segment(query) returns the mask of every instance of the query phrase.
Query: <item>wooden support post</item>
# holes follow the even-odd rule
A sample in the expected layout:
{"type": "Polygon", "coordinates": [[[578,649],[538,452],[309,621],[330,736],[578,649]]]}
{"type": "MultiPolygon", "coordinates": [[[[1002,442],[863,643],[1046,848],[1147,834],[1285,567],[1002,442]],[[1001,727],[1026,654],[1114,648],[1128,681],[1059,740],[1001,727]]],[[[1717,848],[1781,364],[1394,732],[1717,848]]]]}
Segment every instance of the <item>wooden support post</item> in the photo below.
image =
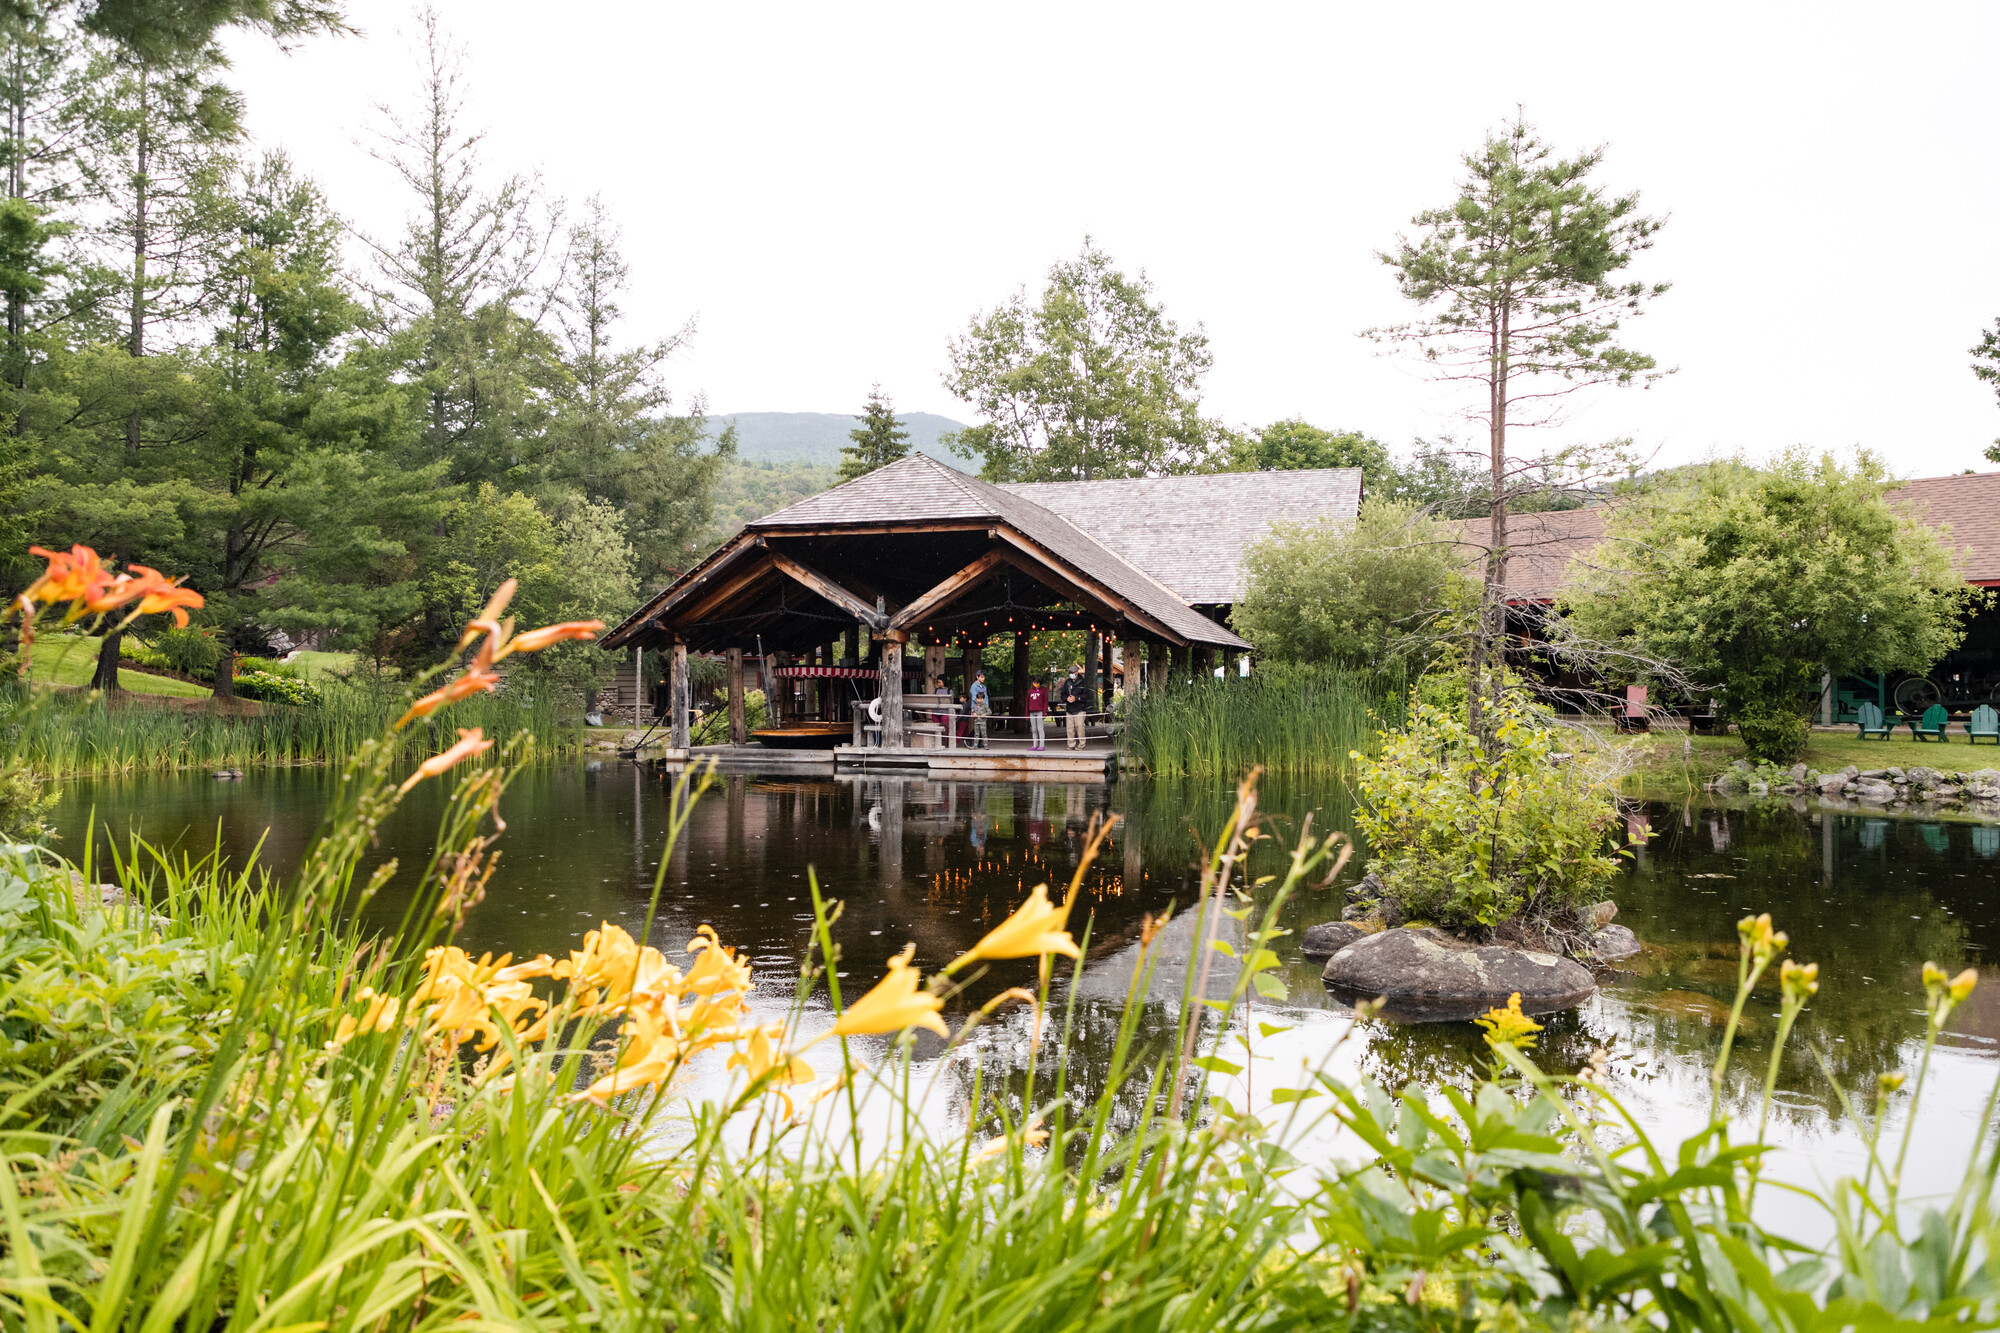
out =
{"type": "Polygon", "coordinates": [[[685,751],[690,743],[689,727],[690,687],[687,644],[676,638],[670,649],[669,690],[670,728],[669,744],[671,748],[685,751]]]}
{"type": "Polygon", "coordinates": [[[946,655],[943,644],[926,646],[924,655],[925,667],[925,693],[938,693],[943,689],[946,655]]]}
{"type": "Polygon", "coordinates": [[[1213,678],[1213,648],[1208,645],[1192,646],[1192,674],[1195,679],[1205,682],[1213,678]]]}
{"type": "Polygon", "coordinates": [[[1086,631],[1082,657],[1084,670],[1083,678],[1087,705],[1091,712],[1099,711],[1100,706],[1100,661],[1103,641],[1096,631],[1086,631]]]}
{"type": "Polygon", "coordinates": [[[1136,706],[1144,695],[1144,665],[1141,660],[1143,648],[1142,641],[1135,639],[1128,639],[1123,642],[1121,649],[1124,697],[1124,704],[1128,709],[1136,706]]]}
{"type": "Polygon", "coordinates": [[[905,748],[906,738],[902,684],[903,648],[901,631],[885,631],[880,642],[880,685],[882,744],[885,748],[905,748]]]}
{"type": "Polygon", "coordinates": [[[1110,636],[1102,638],[1100,646],[1100,695],[1103,707],[1108,709],[1112,691],[1113,644],[1110,636]]]}
{"type": "Polygon", "coordinates": [[[748,738],[745,697],[744,658],[743,649],[731,646],[726,653],[729,731],[730,743],[738,746],[747,744],[748,738]]]}
{"type": "Polygon", "coordinates": [[[858,624],[844,631],[843,640],[843,650],[841,656],[841,664],[860,665],[859,652],[859,628],[858,624]]]}
{"type": "Polygon", "coordinates": [[[1025,733],[1026,723],[1020,719],[1025,713],[1025,704],[1030,676],[1029,636],[1026,632],[1016,630],[1013,635],[1012,672],[1012,701],[1008,711],[1016,717],[1007,725],[1010,731],[1025,733]]]}

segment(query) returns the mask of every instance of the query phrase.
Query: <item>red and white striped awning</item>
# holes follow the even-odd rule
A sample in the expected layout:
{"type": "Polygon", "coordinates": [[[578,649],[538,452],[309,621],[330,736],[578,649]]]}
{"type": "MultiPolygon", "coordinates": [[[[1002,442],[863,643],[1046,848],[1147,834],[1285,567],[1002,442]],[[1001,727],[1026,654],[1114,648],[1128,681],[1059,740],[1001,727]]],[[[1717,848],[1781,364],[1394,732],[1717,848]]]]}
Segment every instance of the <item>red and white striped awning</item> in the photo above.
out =
{"type": "MultiPolygon", "coordinates": [[[[869,679],[879,679],[879,671],[873,668],[856,667],[806,666],[786,666],[775,668],[775,673],[778,677],[792,679],[804,678],[869,679]]],[[[921,669],[906,668],[903,674],[908,677],[921,674],[921,669]]]]}

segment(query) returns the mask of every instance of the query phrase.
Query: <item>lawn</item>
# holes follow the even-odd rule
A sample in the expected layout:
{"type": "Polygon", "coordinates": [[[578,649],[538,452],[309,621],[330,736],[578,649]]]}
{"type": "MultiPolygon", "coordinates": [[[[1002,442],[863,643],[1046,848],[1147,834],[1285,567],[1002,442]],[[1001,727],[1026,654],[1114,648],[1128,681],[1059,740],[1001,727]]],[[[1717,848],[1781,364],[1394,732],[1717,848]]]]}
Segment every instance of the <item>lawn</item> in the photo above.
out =
{"type": "MultiPolygon", "coordinates": [[[[81,635],[40,635],[32,656],[32,677],[38,682],[81,687],[88,686],[94,673],[101,638],[81,635]]],[[[121,668],[119,675],[120,687],[135,694],[189,698],[208,698],[212,694],[208,688],[187,681],[121,668]]]]}
{"type": "Polygon", "coordinates": [[[331,652],[311,650],[300,650],[289,658],[287,664],[298,668],[307,680],[315,682],[327,677],[344,677],[352,671],[356,663],[356,654],[349,652],[331,652]]]}
{"type": "MultiPolygon", "coordinates": [[[[1863,770],[1923,765],[1957,772],[2000,767],[2000,745],[1969,745],[1962,733],[1953,735],[1944,743],[1918,742],[1905,729],[1889,740],[1860,740],[1854,727],[1811,731],[1804,761],[1812,770],[1835,771],[1851,764],[1863,770]]],[[[1692,736],[1676,730],[1632,738],[1628,743],[1635,763],[1626,787],[1636,792],[1683,788],[1691,781],[1697,785],[1734,761],[1748,756],[1735,736],[1692,736]]]]}

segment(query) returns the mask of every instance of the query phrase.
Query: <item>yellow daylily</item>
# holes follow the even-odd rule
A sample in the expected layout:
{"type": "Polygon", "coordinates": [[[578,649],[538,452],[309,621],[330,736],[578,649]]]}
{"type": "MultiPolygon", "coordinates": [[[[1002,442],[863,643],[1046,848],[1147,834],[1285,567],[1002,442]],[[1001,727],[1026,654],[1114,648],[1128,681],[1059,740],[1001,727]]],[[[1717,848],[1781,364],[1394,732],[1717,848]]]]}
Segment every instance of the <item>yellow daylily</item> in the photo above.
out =
{"type": "Polygon", "coordinates": [[[1025,901],[1004,921],[992,930],[968,951],[950,963],[945,970],[949,974],[975,961],[1048,956],[1055,953],[1076,959],[1080,950],[1066,929],[1070,906],[1069,900],[1059,908],[1048,902],[1048,887],[1045,883],[1036,886],[1025,901]]]}
{"type": "Polygon", "coordinates": [[[776,1039],[783,1035],[783,1025],[769,1025],[751,1030],[745,1049],[729,1057],[726,1068],[744,1067],[750,1085],[755,1086],[762,1082],[762,1091],[776,1091],[784,1102],[787,1116],[793,1115],[794,1109],[789,1095],[783,1091],[784,1086],[813,1082],[814,1070],[805,1060],[780,1049],[776,1039]]]}
{"type": "Polygon", "coordinates": [[[941,1037],[950,1037],[949,1029],[937,1015],[943,1004],[941,996],[918,990],[922,973],[909,967],[915,948],[913,943],[899,956],[888,961],[889,971],[877,985],[844,1011],[832,1029],[833,1035],[879,1034],[900,1032],[911,1027],[922,1027],[941,1037]]]}

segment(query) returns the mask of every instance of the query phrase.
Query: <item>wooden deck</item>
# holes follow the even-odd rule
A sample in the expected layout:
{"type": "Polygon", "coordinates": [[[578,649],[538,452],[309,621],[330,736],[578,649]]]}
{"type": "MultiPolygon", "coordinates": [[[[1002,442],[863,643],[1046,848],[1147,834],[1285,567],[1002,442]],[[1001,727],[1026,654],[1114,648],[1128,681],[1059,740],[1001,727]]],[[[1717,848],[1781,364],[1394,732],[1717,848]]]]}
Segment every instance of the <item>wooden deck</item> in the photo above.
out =
{"type": "Polygon", "coordinates": [[[1085,751],[1067,751],[1059,746],[1035,753],[1023,745],[997,746],[991,749],[935,748],[895,749],[846,745],[831,749],[780,748],[761,745],[729,746],[698,746],[687,752],[642,751],[641,757],[676,764],[713,760],[720,771],[793,775],[833,775],[838,772],[889,771],[923,774],[940,778],[1074,782],[1106,782],[1117,776],[1118,758],[1115,748],[1105,739],[1099,738],[1085,751]]]}

